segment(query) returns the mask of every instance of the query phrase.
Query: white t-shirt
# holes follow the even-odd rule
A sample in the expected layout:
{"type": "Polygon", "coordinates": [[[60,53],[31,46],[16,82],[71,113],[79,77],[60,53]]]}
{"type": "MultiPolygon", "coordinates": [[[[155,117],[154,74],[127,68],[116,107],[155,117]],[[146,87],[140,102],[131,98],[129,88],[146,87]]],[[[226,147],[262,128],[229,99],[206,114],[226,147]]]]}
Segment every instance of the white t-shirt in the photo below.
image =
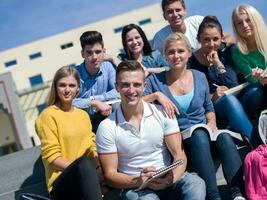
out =
{"type": "MultiPolygon", "coordinates": [[[[192,48],[192,51],[196,51],[197,50],[201,47],[197,39],[197,34],[200,23],[203,21],[204,17],[203,16],[195,15],[197,16],[192,16],[185,19],[184,21],[186,28],[185,36],[186,36],[190,43],[192,48]]],[[[152,43],[153,49],[157,49],[163,53],[163,49],[167,38],[172,32],[170,25],[167,25],[156,33],[153,39],[152,43]]]]}
{"type": "Polygon", "coordinates": [[[123,173],[133,176],[139,176],[141,169],[150,166],[154,166],[158,169],[166,166],[171,163],[171,157],[163,137],[165,136],[179,132],[177,120],[168,118],[161,108],[151,104],[143,102],[144,106],[144,113],[141,121],[140,130],[138,130],[132,125],[125,120],[121,108],[119,108],[107,118],[101,122],[98,128],[96,136],[97,150],[99,154],[117,153],[118,157],[118,170],[123,173]]]}

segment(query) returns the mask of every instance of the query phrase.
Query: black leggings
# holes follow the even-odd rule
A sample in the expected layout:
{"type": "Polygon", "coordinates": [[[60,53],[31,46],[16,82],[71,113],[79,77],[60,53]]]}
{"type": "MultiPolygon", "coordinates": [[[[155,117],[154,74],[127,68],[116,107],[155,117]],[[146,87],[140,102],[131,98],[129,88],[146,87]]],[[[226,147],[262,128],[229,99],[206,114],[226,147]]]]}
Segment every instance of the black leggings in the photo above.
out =
{"type": "Polygon", "coordinates": [[[87,157],[81,157],[76,160],[63,171],[59,177],[55,180],[53,184],[53,188],[50,193],[53,200],[81,200],[79,199],[88,200],[101,200],[102,198],[101,192],[97,176],[96,170],[94,165],[93,160],[87,157]]]}

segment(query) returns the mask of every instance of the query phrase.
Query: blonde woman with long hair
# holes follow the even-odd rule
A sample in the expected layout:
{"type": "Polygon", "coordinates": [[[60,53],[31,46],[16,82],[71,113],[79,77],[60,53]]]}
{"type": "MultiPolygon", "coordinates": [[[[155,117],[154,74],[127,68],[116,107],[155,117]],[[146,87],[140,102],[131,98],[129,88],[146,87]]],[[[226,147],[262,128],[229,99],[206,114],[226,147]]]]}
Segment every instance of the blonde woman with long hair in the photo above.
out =
{"type": "Polygon", "coordinates": [[[73,100],[79,91],[80,87],[80,77],[77,71],[72,67],[67,66],[59,69],[54,76],[48,101],[48,106],[40,115],[36,121],[35,128],[41,142],[41,149],[43,162],[45,167],[47,187],[50,194],[53,200],[70,200],[74,199],[93,200],[97,200],[102,199],[101,194],[100,187],[98,183],[96,168],[98,168],[97,156],[95,140],[95,135],[92,131],[91,123],[88,114],[84,111],[71,105],[73,100]]]}
{"type": "MultiPolygon", "coordinates": [[[[165,56],[171,67],[169,71],[150,75],[147,80],[147,86],[143,97],[145,101],[160,103],[161,105],[168,104],[170,109],[174,104],[181,113],[176,115],[181,132],[197,124],[206,123],[213,131],[217,130],[216,119],[212,102],[210,98],[210,94],[207,80],[205,74],[193,69],[188,69],[187,64],[188,60],[192,53],[191,47],[186,37],[181,33],[174,33],[169,36],[166,41],[164,50],[165,56]],[[167,98],[173,104],[169,104],[167,98]]],[[[206,129],[197,128],[193,132],[191,137],[184,140],[184,144],[186,152],[189,157],[192,168],[205,181],[206,185],[207,196],[209,200],[222,200],[216,182],[216,174],[212,157],[210,137],[206,129]]],[[[222,161],[222,165],[226,180],[231,192],[231,200],[245,200],[242,196],[240,188],[242,183],[242,163],[233,140],[230,135],[226,133],[221,133],[216,140],[216,149],[222,161]]]]}
{"type": "Polygon", "coordinates": [[[251,85],[244,91],[246,93],[245,98],[243,102],[247,101],[247,106],[243,106],[251,110],[255,111],[249,114],[259,114],[262,107],[261,107],[264,100],[264,87],[266,91],[267,76],[263,76],[262,73],[266,68],[267,60],[267,28],[262,16],[255,8],[250,5],[243,4],[237,6],[234,10],[232,14],[232,23],[233,29],[237,42],[237,47],[232,49],[232,56],[235,63],[239,71],[251,85]]]}

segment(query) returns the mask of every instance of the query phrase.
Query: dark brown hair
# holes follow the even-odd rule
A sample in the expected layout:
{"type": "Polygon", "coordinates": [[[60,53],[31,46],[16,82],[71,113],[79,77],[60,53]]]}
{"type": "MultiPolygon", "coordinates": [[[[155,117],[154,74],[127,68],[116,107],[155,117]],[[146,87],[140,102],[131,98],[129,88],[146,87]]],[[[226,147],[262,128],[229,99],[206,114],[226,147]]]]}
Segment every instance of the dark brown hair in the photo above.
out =
{"type": "Polygon", "coordinates": [[[144,82],[145,80],[145,72],[141,64],[138,62],[134,60],[129,60],[125,61],[122,61],[118,66],[116,69],[116,82],[118,82],[118,78],[121,73],[127,71],[141,71],[143,73],[144,77],[144,82]]]}
{"type": "Polygon", "coordinates": [[[150,44],[144,32],[141,27],[135,24],[129,24],[125,26],[124,27],[122,31],[122,35],[121,35],[123,47],[126,55],[127,60],[128,59],[134,59],[132,54],[129,49],[127,45],[126,36],[128,32],[134,29],[136,29],[140,35],[142,39],[144,44],[143,51],[144,55],[150,55],[152,51],[150,44]]]}
{"type": "Polygon", "coordinates": [[[206,27],[207,28],[218,28],[219,32],[220,30],[221,36],[223,36],[223,32],[222,27],[216,16],[212,16],[208,15],[209,16],[205,16],[199,27],[197,35],[197,39],[199,40],[200,36],[206,27]]]}

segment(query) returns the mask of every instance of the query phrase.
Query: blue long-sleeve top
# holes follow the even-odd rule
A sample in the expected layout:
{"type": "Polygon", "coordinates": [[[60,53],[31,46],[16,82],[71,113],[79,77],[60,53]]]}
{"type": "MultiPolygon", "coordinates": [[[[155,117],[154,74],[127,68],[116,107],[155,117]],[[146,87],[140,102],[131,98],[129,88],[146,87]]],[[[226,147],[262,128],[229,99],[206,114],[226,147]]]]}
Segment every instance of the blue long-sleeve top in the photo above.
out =
{"type": "Polygon", "coordinates": [[[177,119],[181,130],[184,130],[196,124],[202,123],[206,123],[206,114],[210,112],[214,112],[213,104],[210,98],[210,95],[208,83],[206,77],[203,73],[196,70],[191,70],[193,74],[194,86],[194,94],[192,100],[188,109],[186,112],[183,112],[179,103],[175,100],[168,87],[166,77],[166,71],[156,74],[150,75],[147,79],[147,86],[144,93],[144,96],[159,91],[163,93],[166,96],[175,104],[178,109],[180,113],[179,115],[176,114],[177,119]]]}
{"type": "Polygon", "coordinates": [[[101,101],[108,101],[108,100],[120,98],[120,94],[116,91],[115,86],[115,70],[113,66],[110,62],[105,61],[101,63],[100,69],[95,75],[91,76],[87,71],[85,66],[85,62],[84,62],[77,66],[76,67],[80,75],[80,89],[79,93],[75,99],[73,101],[73,105],[74,105],[79,108],[81,108],[85,110],[91,115],[95,112],[90,108],[92,97],[96,100],[101,101]]]}
{"type": "MultiPolygon", "coordinates": [[[[150,53],[152,54],[147,55],[143,55],[143,58],[141,63],[147,68],[164,67],[169,67],[169,65],[165,58],[161,53],[160,51],[156,50],[155,50],[150,53]]],[[[126,54],[125,54],[122,53],[118,55],[118,58],[122,60],[126,60],[127,59],[126,54]]]]}
{"type": "Polygon", "coordinates": [[[218,52],[218,56],[220,60],[224,65],[226,70],[226,72],[222,74],[219,74],[217,69],[213,66],[209,67],[200,63],[193,54],[189,60],[188,62],[188,66],[190,69],[194,69],[202,72],[205,74],[208,81],[211,94],[215,92],[216,88],[213,84],[215,84],[221,86],[226,86],[229,88],[231,88],[238,85],[238,81],[237,72],[231,56],[231,47],[228,47],[223,50],[224,51],[220,50],[218,52]]]}

